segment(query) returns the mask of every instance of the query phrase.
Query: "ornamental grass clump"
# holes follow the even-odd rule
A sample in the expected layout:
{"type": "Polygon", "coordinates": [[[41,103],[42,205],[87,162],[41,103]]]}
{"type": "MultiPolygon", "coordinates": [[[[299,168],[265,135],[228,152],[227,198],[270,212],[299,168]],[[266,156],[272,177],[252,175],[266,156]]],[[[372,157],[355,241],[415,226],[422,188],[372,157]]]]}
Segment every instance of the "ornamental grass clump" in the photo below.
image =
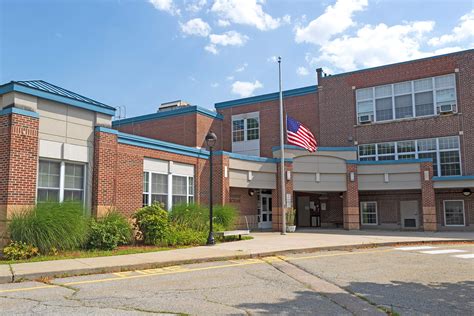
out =
{"type": "Polygon", "coordinates": [[[47,254],[57,251],[72,250],[80,248],[85,244],[88,233],[88,219],[84,214],[84,210],[81,204],[69,202],[67,203],[41,203],[31,209],[18,213],[14,214],[8,227],[11,241],[20,242],[37,248],[41,254],[47,254]]]}

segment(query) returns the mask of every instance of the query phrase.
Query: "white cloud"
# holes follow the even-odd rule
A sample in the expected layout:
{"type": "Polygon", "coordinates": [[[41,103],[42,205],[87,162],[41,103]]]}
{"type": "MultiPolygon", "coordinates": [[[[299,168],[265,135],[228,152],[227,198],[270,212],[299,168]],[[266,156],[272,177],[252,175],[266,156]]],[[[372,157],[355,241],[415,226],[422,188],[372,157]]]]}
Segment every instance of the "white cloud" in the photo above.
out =
{"type": "MultiPolygon", "coordinates": [[[[248,0],[244,1],[240,0],[215,0],[213,5],[211,11],[219,14],[222,18],[237,24],[251,25],[262,31],[270,30],[278,28],[282,23],[282,19],[273,17],[263,11],[262,5],[266,1],[262,0],[248,0]]],[[[285,18],[284,24],[288,21],[288,17],[285,18]]]]}
{"type": "Polygon", "coordinates": [[[267,58],[267,62],[274,63],[276,63],[278,61],[278,57],[276,56],[271,56],[267,58]]]}
{"type": "Polygon", "coordinates": [[[211,28],[208,23],[204,22],[203,20],[199,18],[195,18],[183,24],[180,24],[181,30],[184,33],[188,35],[193,35],[197,36],[206,37],[210,34],[211,28]]]}
{"type": "Polygon", "coordinates": [[[209,34],[210,43],[204,48],[208,51],[214,54],[218,54],[217,45],[224,46],[242,46],[246,43],[249,38],[245,35],[239,33],[235,31],[231,31],[221,34],[209,34]]]}
{"type": "Polygon", "coordinates": [[[300,76],[305,76],[309,75],[309,73],[308,69],[302,66],[301,66],[297,68],[296,73],[300,76]]]}
{"type": "Polygon", "coordinates": [[[356,23],[352,19],[353,13],[364,9],[368,4],[368,0],[339,0],[333,5],[327,7],[324,13],[304,27],[298,25],[295,29],[296,33],[295,40],[298,43],[306,42],[309,43],[322,45],[334,35],[342,32],[356,23]]]}
{"type": "Polygon", "coordinates": [[[248,64],[249,63],[244,63],[243,65],[235,69],[235,72],[242,72],[247,68],[248,64]]]}
{"type": "Polygon", "coordinates": [[[219,83],[215,82],[213,84],[212,82],[210,86],[213,88],[215,88],[219,87],[219,83]]]}
{"type": "Polygon", "coordinates": [[[230,22],[226,20],[220,19],[219,19],[217,23],[219,26],[224,27],[230,26],[230,22]]]}
{"type": "Polygon", "coordinates": [[[227,75],[226,80],[230,81],[234,80],[234,76],[228,76],[227,75]]]}
{"type": "Polygon", "coordinates": [[[472,11],[464,15],[460,18],[459,23],[456,27],[454,27],[451,33],[430,39],[428,43],[433,46],[439,46],[447,44],[456,43],[466,40],[470,38],[474,38],[474,8],[472,11]]]}
{"type": "Polygon", "coordinates": [[[235,81],[232,85],[232,93],[239,95],[241,97],[247,97],[253,95],[253,94],[256,89],[263,88],[263,86],[257,79],[255,82],[251,82],[235,81]]]}
{"type": "Polygon", "coordinates": [[[174,0],[149,0],[150,3],[158,10],[167,12],[171,14],[172,15],[180,15],[180,11],[175,5],[173,1],[174,0]]]}
{"type": "Polygon", "coordinates": [[[206,6],[207,2],[206,0],[193,0],[185,7],[186,11],[193,13],[197,13],[203,9],[206,6]]]}
{"type": "Polygon", "coordinates": [[[215,55],[217,55],[219,52],[214,44],[210,44],[206,46],[205,45],[204,49],[209,52],[215,55]]]}
{"type": "Polygon", "coordinates": [[[388,26],[382,23],[376,26],[366,25],[359,29],[355,36],[343,36],[327,42],[319,50],[318,57],[307,57],[307,59],[312,65],[322,61],[328,62],[336,67],[345,71],[349,71],[359,68],[370,67],[424,57],[434,54],[420,51],[420,46],[425,40],[425,34],[431,32],[435,23],[432,21],[419,21],[417,22],[412,22],[401,25],[388,26]]]}

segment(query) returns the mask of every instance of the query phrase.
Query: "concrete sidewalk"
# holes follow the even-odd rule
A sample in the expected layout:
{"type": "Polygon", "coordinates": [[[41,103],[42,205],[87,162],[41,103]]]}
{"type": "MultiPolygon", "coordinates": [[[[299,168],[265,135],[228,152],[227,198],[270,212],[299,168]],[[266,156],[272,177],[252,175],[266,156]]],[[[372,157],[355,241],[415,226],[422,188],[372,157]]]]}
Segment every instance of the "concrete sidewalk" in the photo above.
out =
{"type": "Polygon", "coordinates": [[[299,252],[375,246],[385,246],[408,243],[474,241],[474,232],[438,232],[434,233],[418,232],[383,231],[308,230],[301,230],[297,232],[285,235],[278,233],[252,233],[254,239],[220,244],[210,247],[198,247],[157,252],[105,257],[85,258],[5,265],[0,265],[0,283],[7,283],[15,281],[37,279],[41,277],[61,277],[87,274],[115,272],[139,269],[146,269],[180,264],[274,255],[290,252],[299,252]]]}

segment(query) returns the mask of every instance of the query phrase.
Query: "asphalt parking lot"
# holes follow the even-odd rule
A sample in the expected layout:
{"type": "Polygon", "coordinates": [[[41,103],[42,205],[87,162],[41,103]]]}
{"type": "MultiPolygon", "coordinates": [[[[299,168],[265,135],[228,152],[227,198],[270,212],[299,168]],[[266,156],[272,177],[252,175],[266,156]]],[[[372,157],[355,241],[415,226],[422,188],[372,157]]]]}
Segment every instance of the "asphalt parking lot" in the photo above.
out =
{"type": "Polygon", "coordinates": [[[36,313],[62,315],[66,314],[135,315],[153,313],[166,314],[222,315],[269,314],[294,315],[298,314],[335,315],[368,314],[386,311],[404,315],[470,315],[474,309],[474,244],[440,245],[364,249],[349,251],[329,251],[264,258],[185,265],[164,268],[36,281],[0,285],[0,314],[5,315],[32,314],[36,313]],[[371,307],[364,312],[359,309],[367,306],[371,307]]]}

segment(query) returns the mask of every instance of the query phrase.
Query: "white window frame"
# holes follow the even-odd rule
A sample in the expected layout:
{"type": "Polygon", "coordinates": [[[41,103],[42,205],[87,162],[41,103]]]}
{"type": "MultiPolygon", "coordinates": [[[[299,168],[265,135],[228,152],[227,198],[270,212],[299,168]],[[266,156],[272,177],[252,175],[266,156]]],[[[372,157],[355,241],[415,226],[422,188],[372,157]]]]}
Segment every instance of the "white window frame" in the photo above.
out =
{"type": "Polygon", "coordinates": [[[59,203],[64,203],[64,194],[65,186],[64,188],[65,178],[65,169],[66,164],[70,164],[79,165],[83,167],[83,171],[84,175],[83,180],[83,186],[82,190],[78,189],[74,189],[68,188],[65,190],[78,191],[83,191],[83,199],[82,203],[85,207],[87,198],[87,190],[86,192],[87,184],[87,164],[85,163],[72,161],[58,160],[48,158],[44,158],[40,157],[38,160],[37,169],[37,176],[35,198],[35,203],[38,203],[38,189],[53,189],[48,187],[39,187],[39,167],[40,161],[44,161],[56,163],[60,163],[59,196],[59,203]]]}
{"type": "Polygon", "coordinates": [[[360,156],[360,150],[357,151],[359,161],[366,161],[360,158],[371,158],[375,157],[375,161],[380,161],[379,157],[394,155],[396,160],[405,160],[403,159],[399,159],[399,156],[404,155],[411,154],[415,154],[415,159],[419,159],[419,154],[426,153],[436,153],[436,157],[437,161],[433,167],[437,172],[437,176],[446,176],[441,174],[441,165],[440,152],[447,152],[456,151],[455,148],[444,149],[440,149],[439,142],[440,139],[444,138],[457,137],[458,148],[457,149],[459,157],[459,162],[460,174],[455,176],[462,176],[463,174],[462,162],[461,149],[461,144],[460,139],[458,135],[452,136],[447,136],[435,138],[427,138],[412,140],[402,140],[391,142],[386,142],[366,144],[360,144],[357,146],[371,145],[375,145],[375,155],[368,155],[360,156]],[[405,153],[401,152],[398,152],[398,142],[404,142],[407,141],[415,141],[415,152],[409,152],[405,153]],[[378,154],[378,144],[393,143],[395,144],[395,154],[378,154]],[[436,150],[418,150],[418,141],[427,140],[436,140],[436,150]]]}
{"type": "MultiPolygon", "coordinates": [[[[259,112],[251,112],[253,113],[249,113],[238,115],[232,116],[232,122],[231,127],[232,125],[231,138],[233,143],[240,143],[250,141],[259,141],[261,136],[260,131],[261,133],[260,126],[260,119],[259,112]],[[234,136],[234,121],[239,121],[241,120],[245,121],[244,122],[244,140],[240,141],[234,141],[233,134],[234,136]],[[248,138],[248,119],[256,119],[258,123],[258,138],[250,140],[248,138]]],[[[251,128],[254,129],[256,128],[251,128]]]]}
{"type": "MultiPolygon", "coordinates": [[[[437,78],[447,76],[452,76],[454,80],[454,98],[455,108],[454,113],[458,113],[457,86],[456,73],[449,73],[444,75],[439,76],[422,78],[414,80],[401,82],[357,89],[355,91],[356,108],[357,120],[357,125],[365,124],[360,122],[360,116],[367,115],[371,116],[373,118],[372,122],[378,122],[382,123],[396,121],[411,119],[424,118],[434,116],[439,116],[442,114],[438,113],[437,98],[437,91],[441,89],[436,89],[435,80],[437,78]],[[394,85],[400,83],[411,83],[412,89],[411,88],[412,104],[412,117],[396,118],[394,85]],[[391,94],[392,102],[392,108],[393,118],[389,120],[378,121],[376,113],[376,102],[375,89],[378,87],[387,86],[391,84],[392,96],[391,94]],[[416,116],[415,95],[417,93],[428,92],[431,91],[433,95],[433,114],[416,116]],[[423,79],[431,79],[432,83],[432,89],[429,89],[415,92],[414,87],[414,82],[423,79]],[[372,112],[359,112],[358,103],[367,101],[372,101],[372,112]],[[358,99],[357,96],[357,90],[372,89],[372,98],[358,99]]],[[[402,95],[408,95],[407,93],[402,95]]]]}
{"type": "Polygon", "coordinates": [[[444,221],[444,225],[448,227],[465,227],[466,225],[465,206],[464,200],[443,200],[443,209],[444,221]],[[446,219],[446,202],[462,202],[462,209],[463,219],[463,223],[462,225],[454,224],[447,224],[446,219]]]}
{"type": "MultiPolygon", "coordinates": [[[[167,209],[170,210],[173,206],[173,176],[186,177],[186,199],[188,204],[191,196],[193,199],[193,204],[195,201],[195,193],[191,194],[189,188],[189,179],[193,177],[193,184],[194,188],[193,192],[195,192],[195,178],[193,174],[193,176],[175,173],[167,173],[144,170],[142,174],[148,173],[148,192],[142,192],[142,198],[143,200],[143,195],[147,195],[148,199],[147,200],[147,204],[149,207],[152,203],[151,198],[152,194],[151,190],[152,186],[152,174],[166,175],[167,177],[168,188],[167,197],[167,209]]],[[[141,204],[145,207],[144,203],[141,204]]],[[[143,178],[142,180],[142,186],[143,184],[143,178]]]]}
{"type": "Polygon", "coordinates": [[[362,201],[364,202],[360,202],[360,217],[361,225],[367,225],[374,226],[378,225],[378,206],[377,201],[362,201]],[[363,205],[369,205],[367,204],[371,203],[375,205],[375,223],[364,223],[363,218],[364,213],[363,210],[364,209],[363,205]]]}

